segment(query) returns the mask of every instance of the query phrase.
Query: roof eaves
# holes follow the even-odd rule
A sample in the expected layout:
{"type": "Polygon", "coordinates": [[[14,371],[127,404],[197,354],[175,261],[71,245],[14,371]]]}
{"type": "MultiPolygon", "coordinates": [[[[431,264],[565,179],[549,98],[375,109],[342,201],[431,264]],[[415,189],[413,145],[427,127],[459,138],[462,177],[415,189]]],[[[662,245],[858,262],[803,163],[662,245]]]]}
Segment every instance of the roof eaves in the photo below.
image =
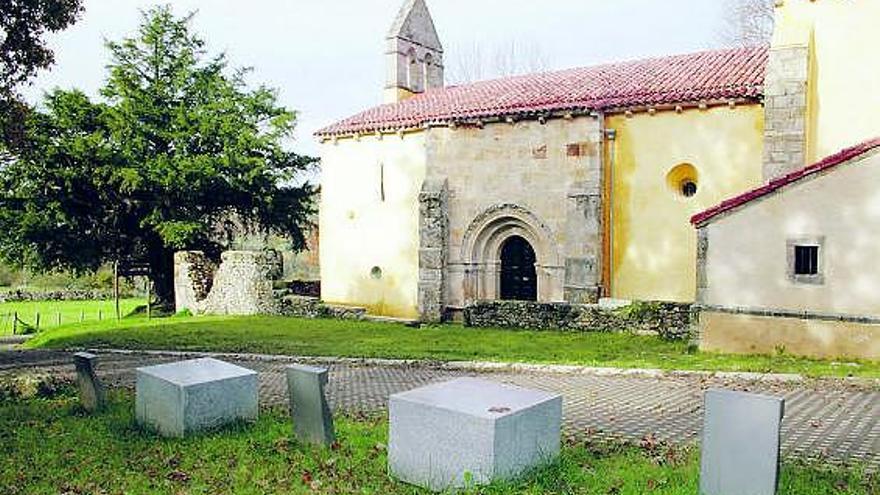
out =
{"type": "Polygon", "coordinates": [[[732,212],[746,206],[754,201],[788,187],[794,185],[807,178],[816,176],[845,164],[859,161],[864,155],[874,151],[880,152],[880,136],[841,151],[809,166],[772,180],[761,186],[724,201],[717,205],[693,216],[690,221],[695,227],[699,228],[711,223],[722,215],[732,212]]]}

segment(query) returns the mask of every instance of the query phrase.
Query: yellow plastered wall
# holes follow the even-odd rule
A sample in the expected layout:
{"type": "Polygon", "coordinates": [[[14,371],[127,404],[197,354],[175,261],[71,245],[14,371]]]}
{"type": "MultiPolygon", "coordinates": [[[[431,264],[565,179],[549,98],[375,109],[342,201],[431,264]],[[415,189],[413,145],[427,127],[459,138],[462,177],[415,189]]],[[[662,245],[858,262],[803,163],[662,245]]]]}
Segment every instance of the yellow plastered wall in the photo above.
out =
{"type": "Polygon", "coordinates": [[[777,9],[773,46],[811,45],[812,60],[811,64],[808,162],[813,162],[855,144],[880,135],[880,70],[880,57],[877,52],[880,45],[880,0],[785,0],[777,9]]]}
{"type": "Polygon", "coordinates": [[[322,191],[320,213],[320,247],[322,299],[329,303],[366,307],[370,314],[411,318],[417,317],[419,217],[418,197],[425,175],[426,158],[424,133],[418,132],[402,136],[366,137],[357,140],[349,138],[322,143],[322,191]]]}
{"type": "Polygon", "coordinates": [[[607,117],[606,126],[617,131],[614,153],[606,153],[606,163],[614,157],[610,194],[612,198],[611,294],[616,298],[639,300],[694,301],[696,289],[696,233],[689,221],[691,216],[762,183],[763,108],[759,105],[741,105],[733,108],[723,107],[651,114],[617,115],[607,117]],[[696,170],[698,191],[693,197],[684,197],[678,188],[670,186],[669,175],[678,165],[689,164],[696,170]]]}

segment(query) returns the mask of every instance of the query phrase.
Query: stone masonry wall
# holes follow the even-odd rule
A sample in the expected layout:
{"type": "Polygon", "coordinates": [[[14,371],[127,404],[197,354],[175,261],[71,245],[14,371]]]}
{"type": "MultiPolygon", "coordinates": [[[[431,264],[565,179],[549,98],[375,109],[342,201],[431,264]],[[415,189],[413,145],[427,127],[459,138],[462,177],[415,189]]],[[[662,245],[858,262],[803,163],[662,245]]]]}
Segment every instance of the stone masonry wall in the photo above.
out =
{"type": "Polygon", "coordinates": [[[216,267],[201,251],[181,251],[174,254],[174,280],[175,302],[176,311],[188,310],[195,313],[203,300],[207,297],[212,287],[214,274],[216,267]]]}
{"type": "Polygon", "coordinates": [[[222,254],[220,265],[214,273],[210,264],[201,252],[183,252],[175,254],[175,277],[176,307],[177,311],[187,310],[197,314],[225,314],[234,315],[279,314],[280,306],[273,293],[273,278],[278,276],[280,268],[280,260],[277,253],[266,251],[230,251],[222,254]]]}
{"type": "Polygon", "coordinates": [[[48,301],[78,301],[101,300],[111,300],[115,297],[113,291],[109,290],[95,289],[96,290],[82,289],[44,290],[16,289],[0,294],[0,303],[21,302],[48,301]]]}
{"type": "Polygon", "coordinates": [[[330,305],[322,302],[319,298],[303,296],[286,296],[281,301],[281,314],[285,316],[303,318],[309,318],[313,319],[322,318],[327,318],[347,320],[361,320],[365,318],[367,312],[364,308],[334,305],[330,305]]]}
{"type": "Polygon", "coordinates": [[[448,215],[447,306],[463,307],[474,301],[497,299],[500,246],[511,236],[520,236],[530,243],[536,254],[537,298],[542,302],[594,303],[598,292],[602,262],[602,213],[601,206],[603,137],[601,116],[570,116],[566,118],[540,118],[491,122],[466,123],[452,127],[433,127],[426,133],[427,181],[448,180],[448,215]]]}
{"type": "Polygon", "coordinates": [[[763,174],[766,182],[804,167],[807,161],[808,131],[807,119],[809,98],[808,87],[810,64],[809,48],[805,46],[773,48],[770,53],[765,84],[765,136],[763,174]]]}
{"type": "Polygon", "coordinates": [[[657,302],[639,302],[623,308],[612,310],[593,305],[577,305],[562,303],[543,303],[508,301],[481,301],[470,305],[464,309],[465,326],[482,327],[522,328],[536,330],[558,330],[582,332],[613,332],[630,331],[652,333],[671,340],[687,340],[691,335],[694,318],[690,304],[657,302]]]}

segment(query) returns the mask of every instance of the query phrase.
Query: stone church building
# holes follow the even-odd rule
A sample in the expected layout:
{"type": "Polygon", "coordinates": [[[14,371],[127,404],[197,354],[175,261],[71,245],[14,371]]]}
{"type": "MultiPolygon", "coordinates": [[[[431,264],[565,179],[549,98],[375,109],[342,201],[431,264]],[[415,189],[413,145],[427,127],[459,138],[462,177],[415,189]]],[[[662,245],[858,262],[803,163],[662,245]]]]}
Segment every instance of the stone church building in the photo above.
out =
{"type": "MultiPolygon", "coordinates": [[[[740,194],[785,176],[842,149],[880,135],[880,64],[878,59],[880,0],[777,0],[777,27],[771,46],[726,49],[511,77],[454,86],[444,85],[444,49],[424,0],[407,0],[387,35],[385,103],[320,130],[323,178],[320,210],[322,298],[328,302],[366,307],[373,314],[434,321],[477,300],[508,299],[591,304],[601,298],[695,302],[698,296],[698,236],[690,218],[740,194]]],[[[735,263],[745,253],[728,252],[723,255],[735,263]]]]}

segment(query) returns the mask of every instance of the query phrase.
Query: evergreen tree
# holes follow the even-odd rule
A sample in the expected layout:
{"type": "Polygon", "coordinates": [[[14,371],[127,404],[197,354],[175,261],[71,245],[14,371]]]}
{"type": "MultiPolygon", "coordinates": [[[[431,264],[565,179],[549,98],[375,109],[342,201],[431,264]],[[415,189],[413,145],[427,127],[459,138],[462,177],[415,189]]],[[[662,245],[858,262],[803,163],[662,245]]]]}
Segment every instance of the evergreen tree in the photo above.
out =
{"type": "Polygon", "coordinates": [[[145,12],[137,36],[107,45],[111,53],[108,80],[97,103],[81,92],[56,90],[45,98],[45,110],[32,112],[26,122],[24,143],[0,173],[0,257],[16,265],[36,269],[93,269],[107,262],[130,258],[149,261],[159,302],[171,303],[173,295],[173,251],[198,248],[216,256],[236,224],[288,236],[296,249],[304,245],[303,230],[312,211],[313,186],[297,180],[316,160],[285,149],[294,129],[296,114],[278,104],[275,91],[264,87],[250,90],[245,83],[246,70],[229,70],[225,56],[207,57],[204,41],[190,31],[191,16],[176,18],[169,7],[157,7],[145,12]]]}

